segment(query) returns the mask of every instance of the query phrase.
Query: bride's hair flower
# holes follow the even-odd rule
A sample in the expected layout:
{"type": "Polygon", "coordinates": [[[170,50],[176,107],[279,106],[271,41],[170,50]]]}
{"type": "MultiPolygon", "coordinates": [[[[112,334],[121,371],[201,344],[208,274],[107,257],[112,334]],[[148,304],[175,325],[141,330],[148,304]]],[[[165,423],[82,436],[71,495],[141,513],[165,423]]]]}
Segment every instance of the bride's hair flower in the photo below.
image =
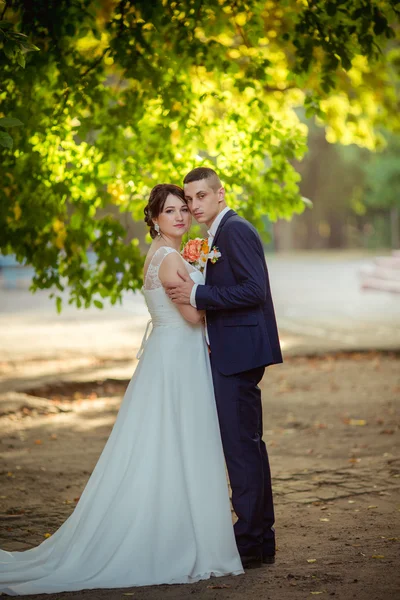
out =
{"type": "Polygon", "coordinates": [[[194,238],[196,239],[189,240],[182,250],[181,254],[184,259],[201,271],[203,271],[208,260],[209,260],[214,264],[221,256],[221,254],[215,245],[210,251],[208,243],[208,239],[194,238]]]}

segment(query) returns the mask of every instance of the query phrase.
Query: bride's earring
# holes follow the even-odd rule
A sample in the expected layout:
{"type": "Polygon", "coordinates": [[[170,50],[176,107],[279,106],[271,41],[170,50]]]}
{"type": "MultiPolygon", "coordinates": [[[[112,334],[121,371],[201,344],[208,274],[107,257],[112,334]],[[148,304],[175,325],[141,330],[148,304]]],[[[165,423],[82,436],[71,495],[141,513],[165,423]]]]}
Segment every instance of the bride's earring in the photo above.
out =
{"type": "Polygon", "coordinates": [[[162,235],[160,233],[160,228],[157,222],[156,224],[155,222],[154,227],[155,231],[156,231],[158,236],[162,235]]]}

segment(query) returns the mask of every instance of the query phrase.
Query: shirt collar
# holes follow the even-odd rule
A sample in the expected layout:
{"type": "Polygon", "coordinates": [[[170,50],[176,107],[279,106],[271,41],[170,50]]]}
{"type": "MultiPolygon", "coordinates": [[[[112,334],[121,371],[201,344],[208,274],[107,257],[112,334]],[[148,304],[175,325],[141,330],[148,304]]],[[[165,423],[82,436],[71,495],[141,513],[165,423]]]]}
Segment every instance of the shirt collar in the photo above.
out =
{"type": "Polygon", "coordinates": [[[210,237],[214,237],[221,222],[226,213],[231,210],[229,207],[225,207],[217,216],[210,227],[210,228],[207,233],[210,237]]]}

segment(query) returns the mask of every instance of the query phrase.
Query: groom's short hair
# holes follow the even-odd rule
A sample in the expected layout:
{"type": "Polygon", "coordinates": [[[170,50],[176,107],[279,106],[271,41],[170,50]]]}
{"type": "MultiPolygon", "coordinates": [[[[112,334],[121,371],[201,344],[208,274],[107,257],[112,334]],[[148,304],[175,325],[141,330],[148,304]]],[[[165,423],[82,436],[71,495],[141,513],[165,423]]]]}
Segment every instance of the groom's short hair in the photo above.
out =
{"type": "Polygon", "coordinates": [[[185,177],[183,183],[186,184],[196,181],[199,181],[205,179],[207,180],[208,184],[215,192],[223,186],[217,174],[213,169],[206,167],[197,167],[188,173],[185,177]]]}

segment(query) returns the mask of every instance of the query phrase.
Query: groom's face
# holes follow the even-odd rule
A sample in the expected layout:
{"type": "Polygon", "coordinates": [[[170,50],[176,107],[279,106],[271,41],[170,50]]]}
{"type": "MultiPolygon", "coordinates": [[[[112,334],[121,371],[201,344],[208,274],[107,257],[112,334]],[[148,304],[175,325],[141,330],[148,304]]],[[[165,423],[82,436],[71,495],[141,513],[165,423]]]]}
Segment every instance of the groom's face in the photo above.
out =
{"type": "Polygon", "coordinates": [[[209,227],[221,211],[225,206],[225,191],[222,187],[216,190],[211,187],[207,179],[191,182],[184,185],[184,191],[186,200],[190,211],[198,223],[204,223],[209,227]]]}

